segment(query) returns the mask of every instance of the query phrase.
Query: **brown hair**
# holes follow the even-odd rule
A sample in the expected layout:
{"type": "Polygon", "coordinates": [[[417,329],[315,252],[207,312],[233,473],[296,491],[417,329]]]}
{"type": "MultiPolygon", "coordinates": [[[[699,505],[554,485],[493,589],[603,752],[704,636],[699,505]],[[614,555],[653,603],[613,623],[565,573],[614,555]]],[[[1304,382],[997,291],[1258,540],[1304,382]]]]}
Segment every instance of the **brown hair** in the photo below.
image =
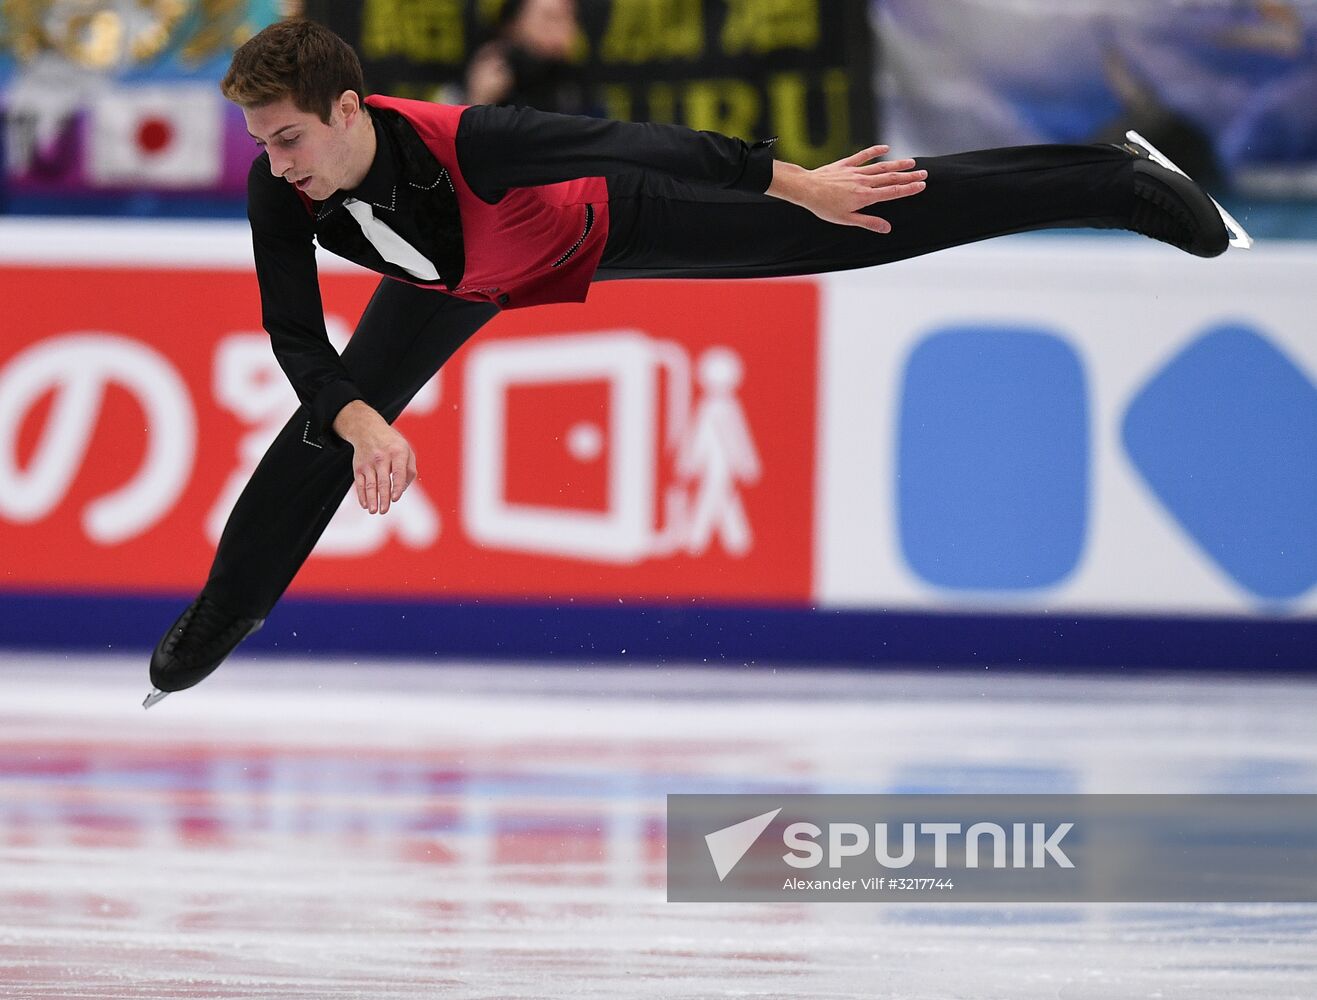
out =
{"type": "Polygon", "coordinates": [[[328,124],[334,102],[348,89],[364,97],[363,71],[357,55],[348,44],[330,30],[315,22],[301,19],[289,19],[267,26],[237,49],[220,87],[225,98],[244,108],[265,106],[289,96],[299,110],[317,115],[328,124]]]}

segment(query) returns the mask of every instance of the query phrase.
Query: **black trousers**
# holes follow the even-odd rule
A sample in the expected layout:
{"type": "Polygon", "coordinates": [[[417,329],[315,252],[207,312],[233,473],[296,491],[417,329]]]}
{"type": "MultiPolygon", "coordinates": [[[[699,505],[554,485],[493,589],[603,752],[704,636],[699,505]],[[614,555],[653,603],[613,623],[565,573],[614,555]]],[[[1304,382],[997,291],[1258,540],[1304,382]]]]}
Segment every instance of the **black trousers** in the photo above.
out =
{"type": "MultiPolygon", "coordinates": [[[[645,174],[610,181],[610,234],[597,279],[693,277],[722,278],[803,275],[874,266],[1006,234],[1048,228],[1123,228],[1133,214],[1133,159],[1108,146],[1037,146],[981,151],[918,161],[929,173],[927,190],[914,197],[875,206],[870,210],[893,223],[888,235],[824,222],[803,209],[767,196],[696,187],[645,174]]],[[[350,447],[317,447],[303,441],[304,416],[295,413],[270,447],[235,506],[219,544],[204,592],[223,608],[246,617],[265,617],[291,582],[352,485],[350,447]]],[[[499,310],[385,278],[372,297],[342,358],[367,402],[392,421],[449,357],[499,310]]]]}

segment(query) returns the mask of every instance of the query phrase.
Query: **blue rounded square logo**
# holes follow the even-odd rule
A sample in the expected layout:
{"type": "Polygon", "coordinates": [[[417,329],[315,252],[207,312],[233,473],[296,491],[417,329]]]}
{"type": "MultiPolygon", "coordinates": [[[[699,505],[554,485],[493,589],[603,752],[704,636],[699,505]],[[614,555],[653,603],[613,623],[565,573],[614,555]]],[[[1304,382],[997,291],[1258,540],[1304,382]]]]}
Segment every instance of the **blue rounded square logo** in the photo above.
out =
{"type": "Polygon", "coordinates": [[[1317,583],[1317,388],[1296,365],[1260,334],[1246,325],[1228,324],[1211,329],[1173,359],[1136,396],[1126,413],[1123,430],[1125,447],[1133,463],[1162,504],[1209,557],[1240,586],[1261,599],[1290,599],[1300,596],[1317,583]]]}
{"type": "Polygon", "coordinates": [[[1080,558],[1086,533],[1090,459],[1088,398],[1081,361],[1069,344],[1053,333],[1029,328],[967,326],[942,329],[921,342],[912,353],[905,372],[898,433],[898,504],[900,540],[905,558],[915,573],[938,587],[969,590],[1022,590],[1052,586],[1072,572],[1080,558]]]}

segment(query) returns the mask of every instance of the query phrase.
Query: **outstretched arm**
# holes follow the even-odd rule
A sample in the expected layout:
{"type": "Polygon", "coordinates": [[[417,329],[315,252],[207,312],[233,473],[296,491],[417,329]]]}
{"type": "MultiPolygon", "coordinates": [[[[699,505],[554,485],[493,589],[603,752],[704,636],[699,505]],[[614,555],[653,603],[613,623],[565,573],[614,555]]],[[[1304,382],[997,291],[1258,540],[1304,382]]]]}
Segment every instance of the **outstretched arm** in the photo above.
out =
{"type": "Polygon", "coordinates": [[[772,158],[773,139],[752,144],[716,133],[663,124],[626,122],[547,113],[520,107],[473,106],[462,113],[457,136],[457,150],[464,177],[478,195],[493,204],[510,188],[550,184],[576,178],[648,171],[692,183],[767,194],[801,205],[827,221],[889,233],[891,227],[885,220],[858,211],[866,206],[918,193],[927,174],[913,170],[915,161],[869,162],[889,152],[887,146],[875,146],[813,171],[772,158]]]}
{"type": "Polygon", "coordinates": [[[915,170],[915,161],[911,159],[884,161],[878,159],[889,151],[889,146],[877,145],[830,164],[811,170],[782,161],[774,161],[772,181],[765,193],[803,207],[826,221],[865,228],[878,233],[889,233],[892,227],[886,220],[860,211],[871,205],[914,195],[924,190],[928,171],[915,170]]]}
{"type": "Polygon", "coordinates": [[[629,122],[543,112],[526,107],[472,106],[462,113],[455,142],[462,174],[475,193],[490,203],[498,202],[509,188],[546,185],[574,179],[647,171],[692,183],[762,193],[772,180],[772,139],[752,144],[722,134],[669,124],[629,122]]]}

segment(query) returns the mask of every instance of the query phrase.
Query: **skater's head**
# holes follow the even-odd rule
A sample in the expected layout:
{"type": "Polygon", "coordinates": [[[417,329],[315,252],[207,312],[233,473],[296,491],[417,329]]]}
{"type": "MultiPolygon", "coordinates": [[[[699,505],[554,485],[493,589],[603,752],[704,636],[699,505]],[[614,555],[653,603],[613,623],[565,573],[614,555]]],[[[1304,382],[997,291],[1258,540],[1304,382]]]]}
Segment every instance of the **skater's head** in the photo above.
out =
{"type": "Polygon", "coordinates": [[[363,69],[354,50],[336,34],[316,22],[291,18],[268,26],[237,49],[221,85],[223,96],[244,109],[264,107],[289,98],[298,110],[316,115],[328,125],[336,105],[345,92],[353,92],[359,101],[364,95],[363,69]]]}
{"type": "Polygon", "coordinates": [[[237,50],[221,86],[224,96],[242,109],[249,133],[269,155],[271,173],[288,181],[313,200],[325,200],[338,190],[353,188],[363,180],[375,154],[374,130],[362,100],[364,89],[362,69],[355,52],[343,40],[323,26],[307,20],[285,20],[265,28],[237,50]]]}

